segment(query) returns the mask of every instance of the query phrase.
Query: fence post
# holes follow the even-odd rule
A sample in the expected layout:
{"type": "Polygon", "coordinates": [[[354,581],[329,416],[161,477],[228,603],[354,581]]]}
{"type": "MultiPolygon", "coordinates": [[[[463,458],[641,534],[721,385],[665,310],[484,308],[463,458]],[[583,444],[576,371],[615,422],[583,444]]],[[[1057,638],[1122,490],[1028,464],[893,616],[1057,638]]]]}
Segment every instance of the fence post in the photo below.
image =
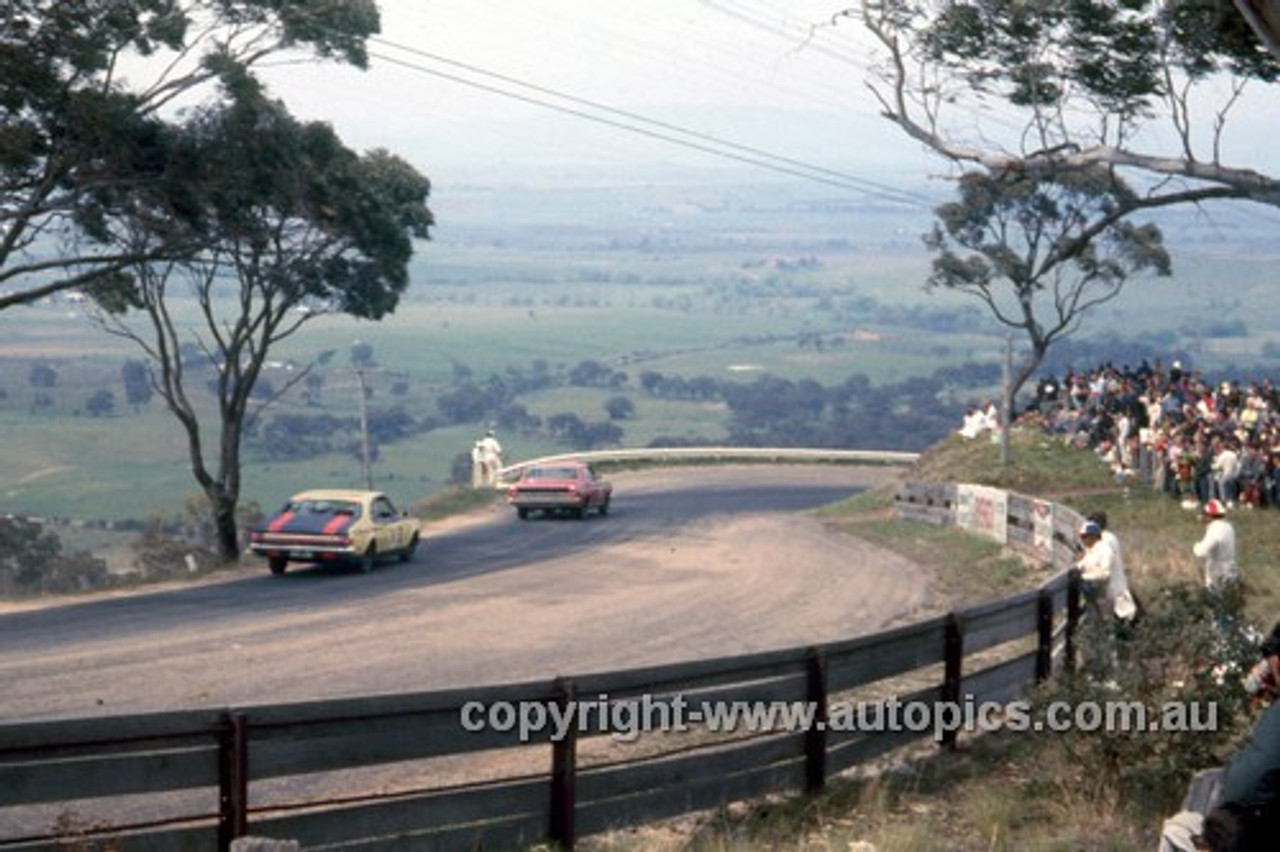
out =
{"type": "MultiPolygon", "coordinates": [[[[962,667],[964,652],[963,633],[959,617],[954,612],[947,615],[944,636],[944,679],[941,691],[941,699],[944,705],[959,706],[962,678],[962,667]]],[[[954,726],[949,726],[943,734],[941,743],[944,748],[950,749],[955,747],[958,732],[954,726]]]]}
{"type": "MultiPolygon", "coordinates": [[[[573,849],[576,841],[575,814],[576,794],[575,788],[576,774],[576,725],[570,725],[563,739],[552,741],[552,759],[549,826],[551,841],[557,849],[568,851],[573,849]]],[[[563,680],[558,682],[558,702],[562,711],[566,711],[577,697],[573,681],[563,680]]]]}
{"type": "Polygon", "coordinates": [[[826,772],[828,702],[826,656],[820,648],[812,648],[809,653],[807,661],[807,701],[815,710],[812,723],[805,732],[806,792],[816,792],[825,786],[826,772]]]}
{"type": "Polygon", "coordinates": [[[1065,667],[1068,672],[1076,669],[1078,652],[1076,640],[1076,635],[1081,616],[1081,586],[1080,573],[1078,569],[1072,568],[1068,574],[1067,589],[1066,624],[1065,655],[1065,667]]]}
{"type": "Polygon", "coordinates": [[[1037,597],[1037,650],[1035,670],[1035,680],[1037,684],[1043,683],[1051,677],[1052,673],[1053,611],[1053,597],[1050,591],[1042,588],[1037,597]]]}
{"type": "Polygon", "coordinates": [[[232,841],[247,834],[248,784],[247,719],[243,712],[227,712],[223,717],[219,738],[219,802],[218,849],[222,852],[230,850],[232,841]]]}

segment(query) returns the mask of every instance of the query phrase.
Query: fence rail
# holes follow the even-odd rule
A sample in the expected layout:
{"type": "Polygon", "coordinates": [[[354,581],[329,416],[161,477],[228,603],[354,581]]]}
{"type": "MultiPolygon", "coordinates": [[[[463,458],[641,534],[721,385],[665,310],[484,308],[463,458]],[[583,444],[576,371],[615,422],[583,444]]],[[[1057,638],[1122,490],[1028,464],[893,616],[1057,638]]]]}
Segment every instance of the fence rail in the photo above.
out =
{"type": "Polygon", "coordinates": [[[756,462],[836,463],[871,465],[908,465],[918,459],[919,454],[911,452],[794,448],[710,447],[688,447],[617,449],[558,454],[525,461],[500,468],[497,472],[499,481],[513,479],[525,468],[533,465],[568,460],[599,462],[646,462],[665,465],[677,463],[745,461],[756,462]]]}
{"type": "MultiPolygon", "coordinates": [[[[908,743],[934,737],[936,729],[873,730],[837,724],[836,710],[856,697],[863,706],[881,707],[912,702],[1007,702],[1069,660],[1080,589],[1070,566],[1069,538],[1045,546],[1043,505],[1009,494],[996,501],[1008,511],[998,524],[1011,546],[1058,569],[1040,588],[902,627],[822,645],[530,682],[389,696],[0,725],[0,851],[65,849],[68,836],[84,843],[109,839],[114,850],[224,850],[245,834],[298,840],[305,849],[376,850],[506,848],[551,841],[571,849],[577,837],[771,793],[819,789],[829,777],[908,743]],[[623,715],[647,706],[661,724],[677,704],[699,709],[704,701],[718,708],[773,701],[813,711],[810,724],[716,733],[695,723],[687,731],[632,735],[623,715]],[[557,739],[548,728],[528,732],[464,729],[464,711],[501,706],[565,708],[576,702],[596,708],[595,718],[557,739]]],[[[908,482],[895,500],[903,517],[950,525],[964,514],[965,487],[908,482]]],[[[1052,506],[1054,535],[1073,528],[1073,511],[1052,506]]]]}

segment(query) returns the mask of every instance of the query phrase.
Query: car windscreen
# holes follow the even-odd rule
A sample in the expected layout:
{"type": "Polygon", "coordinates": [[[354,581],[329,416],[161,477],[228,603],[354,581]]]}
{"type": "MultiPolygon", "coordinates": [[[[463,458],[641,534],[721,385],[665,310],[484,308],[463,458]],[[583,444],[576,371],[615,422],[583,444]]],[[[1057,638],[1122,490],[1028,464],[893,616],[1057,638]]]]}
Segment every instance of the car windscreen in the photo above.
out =
{"type": "Polygon", "coordinates": [[[360,512],[359,504],[355,502],[336,500],[304,500],[292,503],[286,508],[297,514],[306,514],[332,516],[343,515],[357,516],[360,512]]]}
{"type": "Polygon", "coordinates": [[[553,467],[539,467],[529,469],[522,478],[527,479],[574,480],[578,479],[578,469],[571,467],[563,467],[559,468],[553,467]]]}

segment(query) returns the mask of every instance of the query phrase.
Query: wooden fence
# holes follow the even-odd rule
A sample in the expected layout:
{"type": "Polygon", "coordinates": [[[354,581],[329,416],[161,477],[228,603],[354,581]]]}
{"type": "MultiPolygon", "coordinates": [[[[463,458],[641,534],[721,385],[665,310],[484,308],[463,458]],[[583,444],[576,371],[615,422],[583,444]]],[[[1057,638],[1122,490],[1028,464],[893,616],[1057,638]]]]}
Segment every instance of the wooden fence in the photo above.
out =
{"type": "MultiPolygon", "coordinates": [[[[365,698],[0,725],[0,850],[224,850],[244,835],[296,839],[308,850],[506,849],[548,842],[569,850],[578,837],[778,792],[817,790],[829,777],[914,741],[954,742],[957,730],[943,728],[940,717],[889,719],[892,707],[951,708],[1012,700],[1069,658],[1080,590],[1070,566],[1070,525],[1063,511],[1064,539],[1048,561],[1057,570],[1039,589],[884,632],[817,646],[516,684],[365,698]],[[583,714],[562,738],[545,727],[522,738],[495,707],[549,714],[572,706],[583,714]],[[753,708],[811,713],[811,718],[760,717],[719,734],[698,712],[753,708]],[[638,733],[640,727],[673,728],[683,720],[688,730],[638,733]]],[[[951,524],[957,513],[957,487],[913,484],[903,487],[897,501],[903,516],[951,524]]],[[[1033,502],[1009,494],[1009,547],[1030,553],[1033,502]]]]}

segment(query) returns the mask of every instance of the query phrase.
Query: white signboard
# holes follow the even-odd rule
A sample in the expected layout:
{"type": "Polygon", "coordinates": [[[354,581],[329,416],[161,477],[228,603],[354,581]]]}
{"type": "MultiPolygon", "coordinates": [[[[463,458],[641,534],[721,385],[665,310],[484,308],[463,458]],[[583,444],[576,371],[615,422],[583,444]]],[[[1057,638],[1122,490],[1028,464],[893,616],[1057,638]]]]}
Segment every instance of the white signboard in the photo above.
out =
{"type": "Polygon", "coordinates": [[[1054,503],[1042,500],[1032,500],[1031,507],[1033,534],[1033,544],[1036,554],[1046,561],[1051,560],[1053,555],[1054,511],[1054,503]]]}
{"type": "Polygon", "coordinates": [[[986,486],[967,484],[959,484],[957,488],[957,497],[956,520],[958,526],[969,531],[989,536],[1003,544],[1007,542],[1007,521],[1008,517],[1007,492],[986,486]]]}

